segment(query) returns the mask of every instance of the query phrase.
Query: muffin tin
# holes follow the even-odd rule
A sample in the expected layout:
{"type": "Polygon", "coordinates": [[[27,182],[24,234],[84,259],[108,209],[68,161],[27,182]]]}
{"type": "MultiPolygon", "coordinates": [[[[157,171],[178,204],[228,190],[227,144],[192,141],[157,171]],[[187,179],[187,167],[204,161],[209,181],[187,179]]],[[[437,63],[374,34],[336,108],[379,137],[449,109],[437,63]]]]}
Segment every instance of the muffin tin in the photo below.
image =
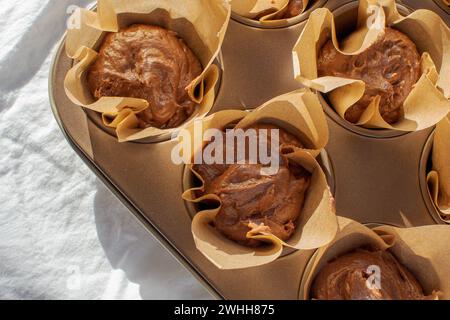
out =
{"type": "MultiPolygon", "coordinates": [[[[145,228],[157,238],[174,256],[196,276],[215,297],[227,299],[297,299],[303,272],[314,250],[288,252],[272,263],[258,267],[240,270],[219,270],[196,249],[191,232],[191,216],[193,211],[180,197],[188,183],[184,166],[173,165],[170,159],[171,150],[175,143],[164,139],[126,143],[118,143],[116,137],[80,107],[73,105],[65,95],[63,81],[66,73],[73,63],[65,54],[63,39],[55,56],[49,86],[52,108],[56,118],[68,142],[88,166],[129,209],[145,228]]],[[[424,161],[422,156],[430,146],[429,138],[433,129],[410,133],[394,132],[387,130],[369,130],[356,127],[344,121],[327,105],[326,100],[322,98],[330,129],[330,141],[321,157],[322,164],[327,168],[330,183],[334,190],[338,214],[368,224],[386,224],[401,227],[417,226],[441,223],[427,200],[427,191],[420,181],[423,177],[424,161]]],[[[221,82],[213,112],[226,109],[251,109],[276,96],[299,88],[300,84],[294,80],[291,51],[301,32],[311,10],[309,10],[293,25],[281,28],[259,28],[234,17],[231,21],[223,44],[220,64],[223,69],[221,82]]],[[[357,1],[339,0],[328,0],[322,5],[337,13],[337,21],[343,30],[352,26],[352,21],[356,21],[357,1]]],[[[449,25],[450,21],[449,15],[432,0],[405,0],[398,4],[402,14],[418,8],[430,9],[440,14],[449,25]]]]}

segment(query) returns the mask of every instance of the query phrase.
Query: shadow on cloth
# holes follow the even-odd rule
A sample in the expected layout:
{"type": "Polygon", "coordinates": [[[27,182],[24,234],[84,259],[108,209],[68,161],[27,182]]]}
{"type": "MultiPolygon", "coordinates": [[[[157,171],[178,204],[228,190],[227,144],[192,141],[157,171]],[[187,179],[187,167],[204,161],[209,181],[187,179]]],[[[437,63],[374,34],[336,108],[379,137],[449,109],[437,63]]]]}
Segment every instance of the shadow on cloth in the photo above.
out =
{"type": "Polygon", "coordinates": [[[128,280],[140,286],[140,296],[144,299],[199,299],[212,298],[196,279],[160,245],[147,231],[143,229],[125,206],[105,187],[101,181],[96,180],[97,190],[94,200],[95,219],[98,237],[107,257],[113,268],[123,270],[128,280]]]}

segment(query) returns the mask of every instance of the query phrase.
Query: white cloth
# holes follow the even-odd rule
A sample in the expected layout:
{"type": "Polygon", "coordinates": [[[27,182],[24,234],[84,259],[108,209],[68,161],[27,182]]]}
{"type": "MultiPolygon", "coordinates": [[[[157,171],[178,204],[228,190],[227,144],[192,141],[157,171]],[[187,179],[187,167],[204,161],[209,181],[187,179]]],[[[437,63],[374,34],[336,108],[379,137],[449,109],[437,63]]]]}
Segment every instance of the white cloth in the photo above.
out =
{"type": "Polygon", "coordinates": [[[127,210],[96,178],[67,144],[53,117],[48,99],[47,86],[50,63],[57,42],[64,32],[67,18],[66,10],[72,4],[87,6],[88,0],[40,0],[12,1],[0,0],[0,7],[0,108],[0,299],[207,299],[212,298],[192,275],[187,271],[137,223],[127,210]]]}

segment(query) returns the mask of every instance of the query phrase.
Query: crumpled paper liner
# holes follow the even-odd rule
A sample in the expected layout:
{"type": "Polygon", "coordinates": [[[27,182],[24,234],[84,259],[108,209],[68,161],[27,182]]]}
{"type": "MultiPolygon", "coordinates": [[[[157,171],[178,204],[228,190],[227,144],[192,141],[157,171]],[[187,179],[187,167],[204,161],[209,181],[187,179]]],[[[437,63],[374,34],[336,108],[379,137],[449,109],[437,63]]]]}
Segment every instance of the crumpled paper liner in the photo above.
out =
{"type": "Polygon", "coordinates": [[[314,279],[323,266],[329,261],[346,253],[362,247],[369,246],[376,250],[388,250],[414,275],[421,285],[426,295],[434,294],[439,299],[450,299],[450,278],[448,273],[450,269],[450,226],[436,225],[411,228],[399,228],[388,226],[383,226],[371,229],[355,221],[338,216],[340,230],[335,239],[329,244],[317,250],[313,258],[311,267],[304,276],[305,280],[301,289],[300,299],[310,299],[309,293],[314,279]]]}
{"type": "Polygon", "coordinates": [[[439,122],[436,127],[433,145],[432,156],[433,170],[427,174],[427,182],[430,194],[436,206],[440,211],[442,219],[448,223],[450,223],[450,114],[439,122]]]}
{"type": "MultiPolygon", "coordinates": [[[[329,189],[324,172],[315,158],[328,141],[328,130],[326,119],[317,96],[308,90],[302,89],[277,97],[251,112],[233,110],[221,111],[202,120],[203,132],[210,128],[224,129],[230,124],[236,124],[234,128],[245,128],[259,122],[268,122],[288,130],[300,139],[307,149],[294,148],[286,155],[289,160],[298,163],[311,173],[311,184],[307,191],[303,208],[297,223],[296,231],[289,241],[285,242],[274,236],[261,230],[255,229],[248,233],[248,238],[264,240],[269,244],[256,248],[246,247],[226,238],[210,224],[220,209],[220,199],[214,195],[205,195],[201,197],[196,197],[196,191],[201,190],[203,186],[193,188],[184,192],[183,199],[189,202],[198,203],[208,200],[213,200],[218,204],[218,208],[199,212],[195,216],[192,222],[192,232],[197,248],[215,265],[221,269],[235,269],[252,267],[268,263],[276,259],[281,255],[284,246],[296,249],[311,249],[320,247],[330,242],[334,237],[337,231],[337,220],[335,214],[334,200],[329,189]]],[[[192,142],[190,154],[182,154],[191,160],[197,152],[201,151],[206,143],[196,145],[192,142]]],[[[190,136],[194,136],[194,129],[191,125],[186,131],[190,136]]],[[[190,166],[190,170],[203,182],[199,174],[190,166]]],[[[182,131],[177,139],[184,139],[182,131]]]]}
{"type": "Polygon", "coordinates": [[[318,78],[317,65],[317,58],[323,45],[331,38],[335,47],[343,54],[356,55],[367,49],[384,32],[384,28],[378,27],[385,25],[397,29],[410,37],[422,54],[421,59],[422,75],[403,104],[404,117],[394,124],[387,123],[382,117],[379,111],[379,97],[374,98],[359,120],[357,125],[369,128],[380,128],[407,131],[418,131],[434,125],[440,121],[450,110],[450,79],[448,75],[450,71],[450,30],[438,15],[428,10],[417,10],[405,18],[398,13],[394,0],[360,0],[359,5],[357,29],[344,43],[338,44],[333,14],[327,9],[321,8],[313,11],[300,37],[293,50],[293,60],[296,79],[304,85],[323,93],[327,93],[332,105],[338,114],[344,119],[345,112],[364,95],[365,85],[363,81],[345,78],[327,76],[318,78]],[[367,21],[372,22],[369,27],[367,21]]]}
{"type": "MultiPolygon", "coordinates": [[[[251,19],[256,20],[267,26],[276,25],[282,24],[295,17],[287,19],[283,19],[277,18],[281,15],[286,11],[290,0],[231,0],[231,8],[233,12],[243,17],[251,19]]],[[[308,0],[302,0],[303,6],[302,13],[305,12],[310,1],[308,0]]]]}
{"type": "Polygon", "coordinates": [[[231,12],[228,2],[220,0],[184,0],[182,6],[178,0],[136,0],[132,1],[118,0],[98,0],[97,13],[83,9],[70,19],[80,18],[80,28],[68,29],[65,46],[67,55],[76,61],[74,65],[68,72],[64,83],[66,94],[73,103],[95,111],[101,113],[103,121],[106,126],[115,128],[119,141],[130,141],[167,134],[171,134],[180,128],[162,129],[151,127],[144,129],[138,128],[138,119],[136,115],[149,107],[146,100],[127,97],[103,97],[96,102],[90,93],[86,81],[85,72],[95,60],[98,54],[96,48],[100,43],[105,32],[117,32],[122,27],[135,23],[153,24],[175,31],[184,40],[200,61],[203,67],[203,73],[191,83],[187,88],[190,98],[198,104],[197,110],[181,127],[185,126],[195,118],[203,117],[209,112],[213,105],[215,97],[215,86],[219,78],[219,69],[213,62],[219,53],[228,24],[231,12]]]}

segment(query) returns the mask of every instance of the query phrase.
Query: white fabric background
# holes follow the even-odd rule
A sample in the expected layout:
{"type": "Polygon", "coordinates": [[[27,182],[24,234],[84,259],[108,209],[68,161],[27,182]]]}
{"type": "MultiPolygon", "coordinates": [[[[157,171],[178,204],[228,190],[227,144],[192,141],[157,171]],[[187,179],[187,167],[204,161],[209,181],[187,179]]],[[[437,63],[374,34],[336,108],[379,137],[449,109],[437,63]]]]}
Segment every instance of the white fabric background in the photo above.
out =
{"type": "Polygon", "coordinates": [[[0,299],[207,299],[211,297],[192,276],[149,235],[138,224],[123,205],[102,185],[66,143],[52,115],[47,94],[47,82],[51,58],[57,42],[64,32],[67,7],[72,4],[84,6],[90,2],[86,0],[38,0],[16,1],[0,0],[0,104],[0,299]]]}

